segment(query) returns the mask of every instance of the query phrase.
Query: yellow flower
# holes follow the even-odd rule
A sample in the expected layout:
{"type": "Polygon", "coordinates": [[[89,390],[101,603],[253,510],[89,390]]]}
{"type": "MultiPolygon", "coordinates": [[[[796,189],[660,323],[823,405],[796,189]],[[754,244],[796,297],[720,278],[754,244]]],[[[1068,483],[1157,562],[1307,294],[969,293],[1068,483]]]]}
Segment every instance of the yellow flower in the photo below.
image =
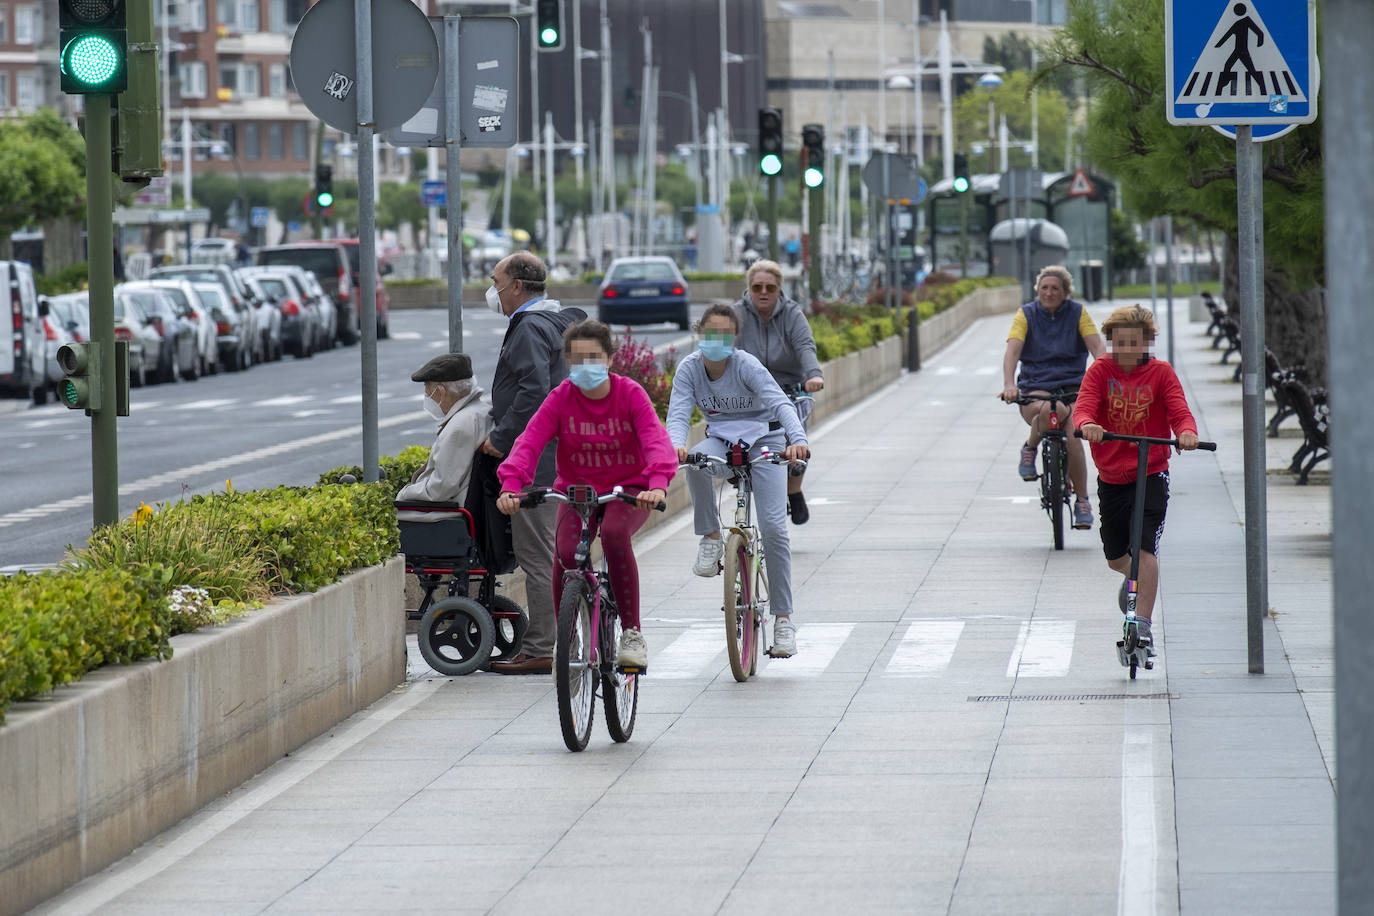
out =
{"type": "Polygon", "coordinates": [[[226,492],[231,493],[234,491],[233,485],[231,480],[226,479],[226,492]]]}
{"type": "Polygon", "coordinates": [[[147,523],[154,513],[154,509],[145,503],[141,503],[139,508],[133,514],[136,525],[141,526],[147,523]]]}

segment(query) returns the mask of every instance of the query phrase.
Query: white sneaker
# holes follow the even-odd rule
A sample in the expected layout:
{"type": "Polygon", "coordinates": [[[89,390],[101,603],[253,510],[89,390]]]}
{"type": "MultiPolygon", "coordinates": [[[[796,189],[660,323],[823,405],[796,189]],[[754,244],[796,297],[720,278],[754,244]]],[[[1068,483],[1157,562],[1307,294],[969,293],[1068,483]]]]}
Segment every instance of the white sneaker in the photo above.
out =
{"type": "Polygon", "coordinates": [[[723,539],[703,536],[700,542],[697,557],[693,567],[693,572],[697,575],[703,577],[714,577],[719,571],[719,563],[723,553],[723,539]]]}
{"type": "Polygon", "coordinates": [[[773,645],[769,655],[776,658],[784,658],[791,657],[796,654],[795,627],[788,616],[779,616],[774,618],[773,645]]]}
{"type": "Polygon", "coordinates": [[[647,643],[639,628],[629,628],[622,631],[616,662],[618,667],[647,668],[647,643]]]}

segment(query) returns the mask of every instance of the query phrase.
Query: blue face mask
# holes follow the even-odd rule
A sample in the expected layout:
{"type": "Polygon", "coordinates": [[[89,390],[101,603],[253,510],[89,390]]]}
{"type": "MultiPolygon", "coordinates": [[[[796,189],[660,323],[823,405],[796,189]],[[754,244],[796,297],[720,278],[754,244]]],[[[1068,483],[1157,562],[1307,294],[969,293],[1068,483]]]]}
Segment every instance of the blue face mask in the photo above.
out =
{"type": "Polygon", "coordinates": [[[733,352],[734,348],[732,343],[717,339],[704,339],[699,342],[699,349],[707,359],[714,361],[722,361],[728,358],[733,352]]]}
{"type": "Polygon", "coordinates": [[[569,379],[580,389],[587,391],[595,389],[608,380],[609,369],[606,365],[598,363],[585,363],[572,366],[569,372],[569,379]]]}

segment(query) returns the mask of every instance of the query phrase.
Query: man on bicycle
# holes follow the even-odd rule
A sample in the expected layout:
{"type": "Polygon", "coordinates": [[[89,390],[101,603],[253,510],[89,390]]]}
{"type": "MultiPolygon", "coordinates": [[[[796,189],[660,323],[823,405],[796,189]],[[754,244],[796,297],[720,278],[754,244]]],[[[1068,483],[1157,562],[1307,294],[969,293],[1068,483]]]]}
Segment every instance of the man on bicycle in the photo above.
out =
{"type": "MultiPolygon", "coordinates": [[[[1083,304],[1071,299],[1072,279],[1066,267],[1047,266],[1037,275],[1037,298],[1022,306],[1013,319],[1003,359],[1004,388],[1000,396],[1005,402],[1015,402],[1023,393],[1046,395],[1055,390],[1076,389],[1082,382],[1089,353],[1097,360],[1105,354],[1103,341],[1083,304]],[[1014,378],[1018,360],[1021,367],[1020,378],[1014,378]]],[[[1085,457],[1081,440],[1068,437],[1069,478],[1074,491],[1073,528],[1090,529],[1094,518],[1087,490],[1085,457]]],[[[1047,401],[1020,406],[1023,418],[1031,430],[1020,452],[1018,472],[1025,481],[1037,480],[1035,457],[1042,432],[1049,427],[1051,404],[1047,401]]],[[[1066,428],[1071,406],[1058,405],[1060,425],[1066,428]]]]}
{"type": "MultiPolygon", "coordinates": [[[[737,349],[755,356],[769,372],[782,390],[791,397],[802,425],[806,429],[814,401],[807,396],[824,388],[823,374],[818,361],[814,337],[800,305],[782,293],[782,267],[772,260],[755,260],[747,272],[747,291],[734,306],[739,319],[739,332],[735,342],[737,349]]],[[[788,512],[794,525],[804,525],[809,519],[809,511],[802,492],[803,470],[788,477],[788,512]]]]}

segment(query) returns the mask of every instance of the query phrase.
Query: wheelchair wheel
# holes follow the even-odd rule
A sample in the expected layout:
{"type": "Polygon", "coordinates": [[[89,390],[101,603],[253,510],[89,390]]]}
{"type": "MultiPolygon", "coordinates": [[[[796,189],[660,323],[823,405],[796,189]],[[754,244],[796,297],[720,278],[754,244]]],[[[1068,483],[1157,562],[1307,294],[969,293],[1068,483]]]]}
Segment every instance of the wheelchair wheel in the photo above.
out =
{"type": "Polygon", "coordinates": [[[519,653],[529,622],[526,610],[507,597],[498,595],[494,597],[492,610],[495,635],[494,640],[493,652],[489,660],[481,666],[482,670],[488,670],[492,661],[502,661],[510,659],[519,653]]]}
{"type": "Polygon", "coordinates": [[[448,597],[433,604],[421,619],[418,630],[418,646],[427,663],[436,671],[447,676],[460,676],[469,674],[488,663],[492,654],[495,637],[495,629],[490,613],[474,600],[464,597],[448,597]]]}

